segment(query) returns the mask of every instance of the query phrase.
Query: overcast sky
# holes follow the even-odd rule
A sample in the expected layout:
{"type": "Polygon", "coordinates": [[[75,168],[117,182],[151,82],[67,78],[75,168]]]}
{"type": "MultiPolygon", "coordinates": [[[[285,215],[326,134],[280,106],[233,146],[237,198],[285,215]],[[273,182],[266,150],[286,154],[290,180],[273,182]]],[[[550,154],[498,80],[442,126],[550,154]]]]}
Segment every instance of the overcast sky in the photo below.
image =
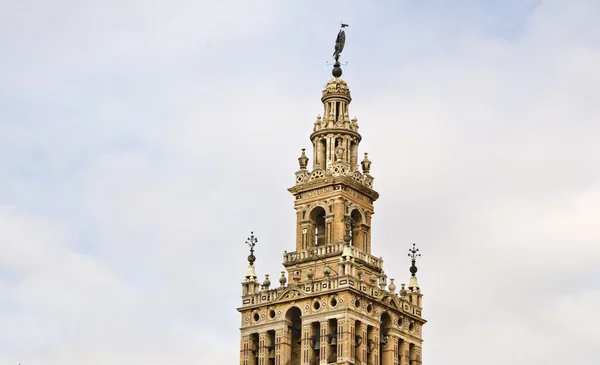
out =
{"type": "Polygon", "coordinates": [[[600,1],[560,0],[451,1],[415,0],[380,2],[338,1],[68,1],[4,0],[0,2],[0,363],[29,365],[238,364],[241,280],[247,267],[245,239],[252,229],[258,237],[256,272],[279,277],[283,251],[295,249],[293,197],[285,190],[293,185],[300,148],[311,149],[309,138],[316,115],[322,113],[321,90],[330,76],[330,59],[340,21],[348,22],[344,77],[352,91],[351,117],[357,115],[363,139],[359,153],[369,152],[376,190],[380,193],[372,223],[374,256],[383,256],[387,274],[399,284],[409,280],[407,250],[415,241],[423,252],[418,275],[424,296],[424,364],[498,365],[599,364],[600,333],[600,1]]]}

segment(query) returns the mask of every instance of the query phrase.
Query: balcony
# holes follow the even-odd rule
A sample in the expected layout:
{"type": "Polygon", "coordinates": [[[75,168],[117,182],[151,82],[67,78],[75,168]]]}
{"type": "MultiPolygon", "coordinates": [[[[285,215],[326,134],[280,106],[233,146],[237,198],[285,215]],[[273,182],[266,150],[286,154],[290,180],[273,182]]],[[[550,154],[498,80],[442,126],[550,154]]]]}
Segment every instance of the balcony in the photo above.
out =
{"type": "MultiPolygon", "coordinates": [[[[304,250],[292,252],[285,252],[283,258],[283,264],[285,267],[317,259],[323,259],[328,257],[339,256],[342,254],[344,247],[344,243],[335,243],[319,246],[317,246],[304,250]]],[[[355,258],[356,262],[366,265],[378,271],[382,271],[383,260],[368,254],[356,247],[350,246],[352,256],[355,258]]]]}

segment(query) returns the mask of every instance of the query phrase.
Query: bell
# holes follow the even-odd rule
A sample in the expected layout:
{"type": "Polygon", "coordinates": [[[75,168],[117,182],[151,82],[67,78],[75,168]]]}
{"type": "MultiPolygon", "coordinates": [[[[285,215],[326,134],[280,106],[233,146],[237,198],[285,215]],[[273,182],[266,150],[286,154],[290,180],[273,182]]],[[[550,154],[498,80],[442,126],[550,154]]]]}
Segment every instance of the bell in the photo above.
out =
{"type": "Polygon", "coordinates": [[[331,346],[336,346],[337,344],[337,337],[333,337],[330,343],[331,346]]]}
{"type": "Polygon", "coordinates": [[[387,344],[388,340],[389,337],[386,335],[382,333],[380,335],[380,343],[384,345],[387,344]]]}
{"type": "Polygon", "coordinates": [[[275,359],[275,353],[274,349],[272,350],[270,350],[269,355],[269,359],[275,359]]]}
{"type": "Polygon", "coordinates": [[[355,346],[359,347],[362,343],[362,336],[358,335],[355,335],[355,346]]]}
{"type": "Polygon", "coordinates": [[[316,351],[320,350],[320,342],[318,341],[316,341],[313,347],[314,350],[316,351]]]}

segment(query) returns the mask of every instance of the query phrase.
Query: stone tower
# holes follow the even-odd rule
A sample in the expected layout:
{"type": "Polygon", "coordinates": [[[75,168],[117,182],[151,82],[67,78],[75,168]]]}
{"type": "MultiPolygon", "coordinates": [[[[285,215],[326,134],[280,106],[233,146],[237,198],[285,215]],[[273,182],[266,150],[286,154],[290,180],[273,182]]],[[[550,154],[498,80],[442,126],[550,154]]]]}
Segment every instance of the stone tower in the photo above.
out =
{"type": "Polygon", "coordinates": [[[241,332],[240,365],[314,365],[318,364],[421,365],[422,326],[426,322],[421,316],[422,296],[416,277],[415,259],[418,251],[413,247],[409,254],[412,258],[411,275],[408,288],[403,284],[398,292],[393,279],[388,280],[383,268],[383,260],[372,255],[371,232],[372,217],[378,194],[373,188],[373,178],[370,174],[370,162],[365,152],[359,171],[358,153],[361,136],[358,132],[357,118],[349,118],[350,91],[346,82],[340,78],[341,70],[337,62],[333,71],[334,77],[327,82],[321,98],[324,105],[323,117],[317,116],[310,139],[313,146],[313,161],[311,171],[304,149],[299,159],[300,170],[296,172],[296,184],[289,190],[295,198],[297,224],[295,252],[283,252],[284,269],[274,289],[267,275],[263,283],[259,283],[255,271],[253,249],[256,240],[252,235],[248,242],[251,247],[248,270],[242,283],[241,332]]]}

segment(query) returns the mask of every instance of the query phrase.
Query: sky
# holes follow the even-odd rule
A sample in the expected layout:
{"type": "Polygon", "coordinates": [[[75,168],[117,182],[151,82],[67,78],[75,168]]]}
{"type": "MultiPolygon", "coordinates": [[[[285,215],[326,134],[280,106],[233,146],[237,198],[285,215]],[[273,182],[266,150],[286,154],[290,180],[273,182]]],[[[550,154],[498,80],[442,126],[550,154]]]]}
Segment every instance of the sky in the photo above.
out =
{"type": "Polygon", "coordinates": [[[534,0],[476,1],[407,0],[390,2],[254,1],[65,1],[3,0],[0,7],[0,363],[30,365],[180,364],[238,363],[241,282],[247,266],[245,240],[253,230],[259,241],[256,248],[258,276],[279,276],[283,251],[295,248],[295,215],[290,192],[301,147],[311,151],[309,138],[316,115],[323,112],[319,94],[330,76],[334,40],[341,21],[347,22],[344,77],[352,91],[351,117],[357,115],[362,136],[360,153],[369,152],[375,189],[380,193],[372,223],[373,255],[383,256],[386,273],[399,284],[409,280],[407,251],[415,241],[422,252],[418,276],[424,297],[424,364],[499,365],[597,364],[600,357],[600,83],[600,3],[596,0],[534,0]]]}

